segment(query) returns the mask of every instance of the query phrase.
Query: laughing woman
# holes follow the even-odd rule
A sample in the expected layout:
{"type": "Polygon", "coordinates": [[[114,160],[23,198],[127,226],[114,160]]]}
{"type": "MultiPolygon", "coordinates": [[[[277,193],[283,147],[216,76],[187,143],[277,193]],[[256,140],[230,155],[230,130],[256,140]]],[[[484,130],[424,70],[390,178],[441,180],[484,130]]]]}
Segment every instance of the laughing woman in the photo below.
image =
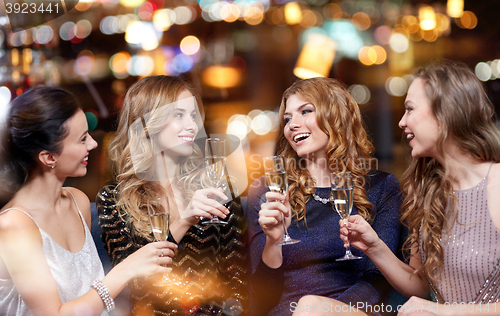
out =
{"type": "Polygon", "coordinates": [[[63,187],[66,177],[81,177],[86,174],[88,153],[98,145],[88,133],[87,121],[83,111],[78,107],[76,98],[66,90],[53,87],[38,87],[25,92],[12,101],[6,131],[2,144],[1,160],[3,185],[0,189],[19,189],[0,211],[0,314],[9,316],[48,315],[98,315],[105,309],[112,310],[114,306],[113,298],[134,278],[172,270],[161,266],[172,262],[171,258],[175,244],[168,242],[153,243],[114,267],[106,277],[89,230],[90,220],[90,204],[86,195],[75,188],[63,187]],[[6,184],[8,178],[13,182],[6,184]]]}
{"type": "Polygon", "coordinates": [[[191,313],[195,315],[220,315],[230,310],[234,313],[246,306],[247,291],[245,246],[242,241],[243,219],[241,204],[232,200],[230,207],[231,212],[214,198],[228,199],[221,190],[210,187],[204,164],[204,158],[196,140],[203,126],[203,106],[200,98],[193,88],[178,77],[164,76],[150,76],[142,79],[132,85],[126,94],[121,112],[116,136],[110,147],[110,156],[116,167],[117,175],[116,184],[109,185],[100,190],[97,199],[100,225],[103,231],[102,237],[113,264],[117,264],[154,240],[145,204],[147,197],[162,195],[166,196],[170,213],[170,227],[169,240],[181,245],[173,258],[173,272],[169,277],[172,282],[156,282],[154,278],[140,279],[131,284],[132,315],[185,315],[191,313]],[[221,226],[203,223],[203,218],[218,216],[225,219],[229,224],[221,226]]]}
{"type": "MultiPolygon", "coordinates": [[[[408,91],[405,103],[406,111],[399,124],[407,136],[413,158],[403,177],[403,188],[407,194],[403,203],[403,218],[408,222],[410,234],[407,242],[412,254],[409,265],[398,260],[380,240],[377,235],[363,219],[357,216],[350,217],[349,238],[352,245],[364,251],[380,269],[395,288],[410,298],[397,315],[499,315],[500,308],[500,194],[500,134],[494,122],[495,111],[476,75],[464,64],[447,61],[427,66],[419,70],[408,91]],[[425,299],[430,288],[433,292],[434,302],[425,299]]],[[[334,302],[310,297],[317,302],[325,301],[329,304],[334,302]]],[[[348,232],[348,228],[342,228],[344,240],[348,232]]]]}
{"type": "Polygon", "coordinates": [[[375,265],[359,251],[354,252],[363,259],[351,261],[335,261],[345,253],[343,241],[339,237],[339,216],[332,208],[329,198],[331,190],[330,172],[349,171],[355,176],[354,191],[354,206],[352,214],[358,214],[369,221],[392,252],[396,252],[400,239],[400,210],[401,198],[398,181],[394,176],[383,172],[369,170],[373,148],[362,125],[361,115],[357,104],[344,87],[335,79],[316,78],[298,81],[284,92],[279,113],[281,134],[278,140],[276,153],[286,157],[289,190],[287,196],[267,191],[263,178],[257,179],[250,188],[248,201],[249,207],[247,217],[250,232],[251,294],[254,315],[290,315],[292,311],[303,308],[296,303],[303,296],[309,294],[321,295],[337,299],[347,304],[360,302],[373,305],[382,300],[390,290],[390,286],[375,265]],[[289,234],[301,242],[293,245],[279,246],[275,245],[283,236],[282,218],[284,214],[289,234]]]}

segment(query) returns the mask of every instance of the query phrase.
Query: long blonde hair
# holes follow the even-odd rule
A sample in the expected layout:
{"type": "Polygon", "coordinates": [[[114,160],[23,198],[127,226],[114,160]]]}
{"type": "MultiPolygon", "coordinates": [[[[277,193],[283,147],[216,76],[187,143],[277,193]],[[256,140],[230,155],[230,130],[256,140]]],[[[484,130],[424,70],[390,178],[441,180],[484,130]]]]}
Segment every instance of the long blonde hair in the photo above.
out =
{"type": "Polygon", "coordinates": [[[281,133],[277,142],[277,154],[287,157],[287,168],[290,196],[295,197],[290,201],[296,221],[306,220],[306,204],[310,198],[311,194],[315,192],[314,182],[305,166],[305,160],[299,157],[283,134],[285,125],[284,116],[287,99],[295,94],[314,105],[316,109],[316,118],[318,126],[329,138],[326,150],[330,172],[341,171],[351,171],[355,179],[353,193],[353,199],[359,214],[369,221],[373,216],[372,204],[367,200],[365,185],[365,177],[369,171],[365,163],[370,161],[374,147],[368,139],[367,134],[363,126],[360,110],[356,102],[340,82],[330,78],[312,78],[296,82],[285,91],[282,98],[279,114],[281,133]]]}
{"type": "MultiPolygon", "coordinates": [[[[197,123],[202,124],[204,117],[204,112],[201,99],[194,89],[178,77],[164,76],[149,76],[138,81],[129,88],[125,96],[119,116],[119,122],[115,138],[110,145],[110,159],[114,162],[117,182],[118,196],[117,205],[121,215],[128,221],[128,225],[133,229],[135,234],[150,240],[151,236],[151,230],[145,207],[147,198],[155,196],[164,189],[156,180],[155,155],[154,141],[148,141],[146,139],[154,140],[162,130],[173,118],[173,107],[179,96],[185,90],[189,91],[195,98],[201,118],[197,123]]],[[[199,188],[202,182],[206,181],[202,168],[203,158],[200,148],[194,143],[193,148],[193,155],[181,159],[176,177],[178,187],[182,192],[186,201],[192,197],[195,190],[199,188]]],[[[174,199],[172,191],[167,189],[167,195],[169,199],[174,199]]]]}
{"type": "MultiPolygon", "coordinates": [[[[438,122],[440,133],[438,139],[437,148],[441,156],[445,154],[443,150],[445,141],[450,140],[454,142],[461,152],[471,155],[477,162],[500,161],[500,134],[495,124],[495,114],[494,109],[476,75],[464,64],[455,62],[446,61],[427,66],[418,70],[415,76],[423,81],[425,93],[430,102],[432,111],[438,122]]],[[[443,230],[450,230],[456,219],[456,208],[457,202],[446,166],[439,163],[436,159],[428,157],[412,158],[409,166],[403,176],[401,185],[403,191],[406,195],[402,206],[403,212],[402,219],[409,227],[410,235],[405,244],[406,248],[418,248],[421,239],[422,250],[425,255],[425,262],[417,269],[416,273],[422,272],[432,281],[437,281],[444,258],[441,237],[443,230]]]]}

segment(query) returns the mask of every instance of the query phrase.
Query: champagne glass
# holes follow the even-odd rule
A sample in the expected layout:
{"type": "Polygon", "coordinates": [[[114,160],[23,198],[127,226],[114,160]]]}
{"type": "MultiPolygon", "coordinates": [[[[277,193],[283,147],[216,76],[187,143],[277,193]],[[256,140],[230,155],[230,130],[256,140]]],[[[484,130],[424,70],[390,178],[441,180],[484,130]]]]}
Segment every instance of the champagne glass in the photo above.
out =
{"type": "MultiPolygon", "coordinates": [[[[215,188],[221,187],[224,175],[226,155],[226,143],[225,139],[215,138],[207,138],[205,148],[205,164],[208,176],[211,183],[215,188]]],[[[227,222],[220,220],[217,216],[213,216],[210,220],[204,221],[203,224],[211,223],[214,224],[228,224],[227,222]]]]}
{"type": "MultiPolygon", "coordinates": [[[[147,209],[152,229],[152,231],[156,241],[166,241],[168,238],[169,227],[170,221],[170,214],[168,200],[164,195],[160,197],[151,197],[147,199],[147,209]]],[[[164,280],[168,280],[168,277],[164,276],[164,280]]],[[[163,258],[163,251],[161,255],[163,258]]]]}
{"type": "MultiPolygon", "coordinates": [[[[283,156],[273,156],[269,157],[265,157],[264,162],[265,176],[267,185],[271,191],[286,195],[288,190],[287,175],[283,156]]],[[[285,245],[294,244],[300,242],[300,240],[297,240],[290,237],[287,231],[284,214],[282,222],[284,231],[283,238],[281,242],[275,244],[278,245],[285,245]]],[[[279,201],[283,203],[285,201],[279,201]]]]}
{"type": "Polygon", "coordinates": [[[170,218],[168,203],[166,197],[153,197],[147,199],[147,207],[148,213],[150,220],[152,231],[156,241],[166,241],[168,237],[170,218]]]}
{"type": "MultiPolygon", "coordinates": [[[[331,200],[333,204],[335,209],[340,216],[344,223],[347,224],[353,205],[353,185],[351,172],[339,172],[331,174],[331,200]]],[[[337,261],[341,261],[357,259],[361,259],[361,257],[355,256],[351,253],[349,242],[347,242],[346,251],[345,255],[342,257],[335,260],[337,261]]]]}

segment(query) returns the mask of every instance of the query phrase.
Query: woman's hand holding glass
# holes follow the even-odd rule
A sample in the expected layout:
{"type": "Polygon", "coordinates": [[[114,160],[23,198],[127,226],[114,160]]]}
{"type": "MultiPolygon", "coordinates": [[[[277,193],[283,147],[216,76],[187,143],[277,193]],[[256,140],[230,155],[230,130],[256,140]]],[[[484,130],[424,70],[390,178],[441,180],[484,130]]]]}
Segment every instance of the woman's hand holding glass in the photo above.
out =
{"type": "Polygon", "coordinates": [[[259,223],[267,237],[272,244],[277,244],[282,242],[285,230],[283,226],[287,227],[291,224],[291,215],[290,205],[288,201],[288,196],[275,192],[270,191],[266,193],[266,202],[261,205],[261,209],[259,212],[259,223]],[[285,221],[284,226],[282,223],[284,218],[285,221]]]}
{"type": "Polygon", "coordinates": [[[188,222],[190,226],[196,224],[202,218],[211,218],[214,216],[224,218],[229,214],[229,210],[215,199],[226,200],[229,198],[223,193],[222,189],[210,188],[197,190],[185,210],[181,212],[180,219],[188,222]]]}
{"type": "Polygon", "coordinates": [[[165,241],[156,242],[150,243],[141,248],[129,256],[118,265],[123,268],[124,273],[131,274],[130,278],[147,277],[157,273],[164,273],[162,274],[170,273],[173,269],[166,266],[172,263],[172,258],[175,254],[175,250],[177,249],[177,245],[171,242],[165,241]]]}
{"type": "Polygon", "coordinates": [[[353,215],[349,217],[347,224],[343,219],[339,220],[340,230],[340,237],[343,241],[345,246],[349,244],[354,247],[362,251],[370,257],[370,252],[374,252],[378,244],[381,240],[371,226],[362,216],[358,215],[353,215]]]}

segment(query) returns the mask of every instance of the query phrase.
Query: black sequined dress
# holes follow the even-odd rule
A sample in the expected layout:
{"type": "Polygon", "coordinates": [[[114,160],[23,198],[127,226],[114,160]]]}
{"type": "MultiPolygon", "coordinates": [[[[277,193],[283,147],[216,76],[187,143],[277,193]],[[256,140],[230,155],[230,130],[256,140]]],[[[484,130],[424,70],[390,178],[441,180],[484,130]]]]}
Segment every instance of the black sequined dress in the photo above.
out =
{"type": "MultiPolygon", "coordinates": [[[[242,308],[243,312],[239,315],[245,315],[248,309],[246,244],[244,239],[245,223],[241,204],[238,198],[231,202],[230,213],[226,219],[229,225],[197,224],[191,227],[179,243],[177,253],[173,258],[172,271],[166,280],[162,274],[133,280],[129,285],[131,291],[132,315],[237,315],[236,310],[242,308]]],[[[125,217],[120,212],[116,205],[118,191],[115,184],[103,187],[98,193],[96,201],[99,218],[99,224],[102,229],[102,239],[114,266],[149,242],[145,238],[132,234],[125,217]]],[[[169,240],[174,241],[170,234],[169,240]]]]}

